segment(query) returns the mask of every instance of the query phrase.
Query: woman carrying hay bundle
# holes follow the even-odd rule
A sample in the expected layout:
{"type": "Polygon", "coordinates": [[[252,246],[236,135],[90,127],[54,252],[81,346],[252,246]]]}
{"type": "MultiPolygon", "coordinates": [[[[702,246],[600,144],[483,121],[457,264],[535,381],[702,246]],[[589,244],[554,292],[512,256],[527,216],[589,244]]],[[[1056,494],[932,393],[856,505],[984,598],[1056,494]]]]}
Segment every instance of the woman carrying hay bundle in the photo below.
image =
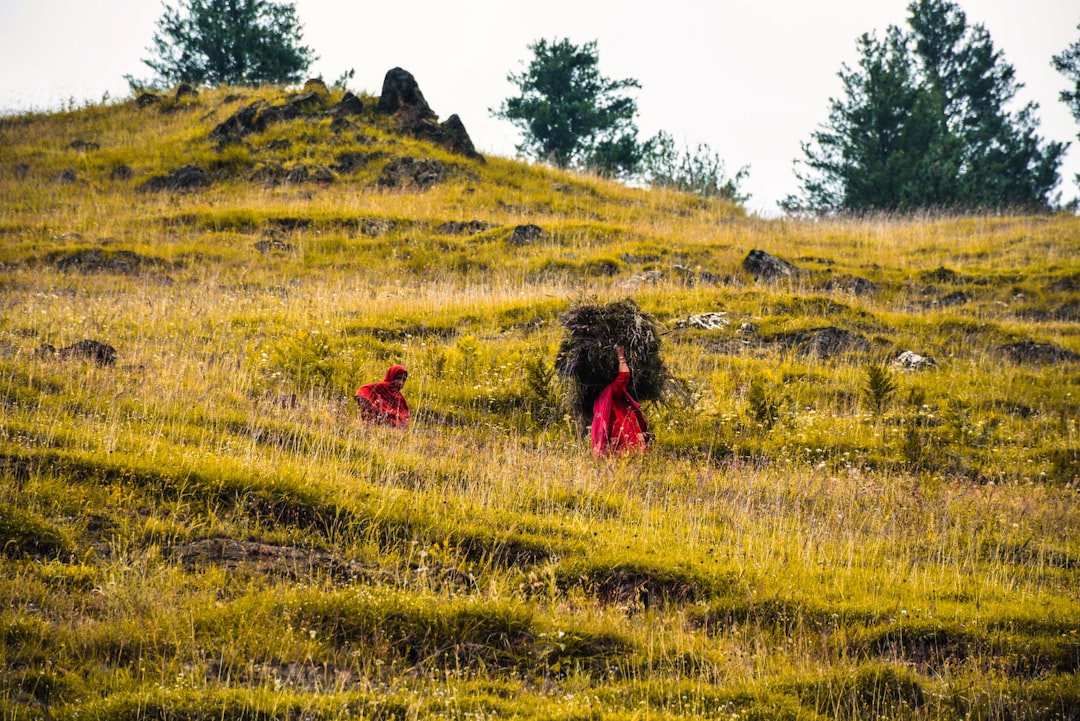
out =
{"type": "Polygon", "coordinates": [[[618,363],[618,372],[614,381],[607,385],[593,403],[593,421],[591,429],[591,445],[593,454],[599,456],[632,452],[645,452],[649,444],[648,425],[639,405],[628,391],[630,372],[623,347],[616,345],[615,350],[618,363]]]}
{"type": "Polygon", "coordinates": [[[556,357],[555,368],[566,385],[568,407],[583,433],[591,426],[592,450],[598,456],[629,451],[644,452],[648,446],[651,436],[638,402],[661,400],[670,377],[660,355],[660,325],[631,299],[625,299],[604,305],[588,302],[576,304],[559,317],[566,331],[556,357]]]}
{"type": "Polygon", "coordinates": [[[387,372],[383,381],[362,386],[354,393],[362,421],[400,428],[408,428],[410,412],[408,404],[401,391],[408,374],[406,369],[400,365],[393,365],[387,372]]]}

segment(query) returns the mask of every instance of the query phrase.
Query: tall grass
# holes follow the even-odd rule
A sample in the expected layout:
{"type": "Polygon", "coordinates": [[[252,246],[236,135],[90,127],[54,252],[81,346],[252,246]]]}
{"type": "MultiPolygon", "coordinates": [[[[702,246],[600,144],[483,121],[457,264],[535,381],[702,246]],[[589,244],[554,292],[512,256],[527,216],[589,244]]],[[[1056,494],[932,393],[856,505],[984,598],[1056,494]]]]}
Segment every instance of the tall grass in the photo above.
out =
{"type": "Polygon", "coordinates": [[[1078,383],[1076,361],[1016,361],[1001,348],[1022,339],[1080,353],[1075,321],[1077,221],[1072,217],[884,218],[811,222],[749,218],[733,206],[620,186],[495,158],[477,165],[388,132],[385,118],[364,117],[356,134],[334,135],[325,117],[274,127],[225,159],[205,136],[236,107],[221,91],[173,113],[124,105],[0,121],[0,408],[0,567],[0,719],[95,718],[1071,718],[1078,699],[1078,383]],[[550,371],[563,332],[558,315],[585,297],[603,302],[632,298],[663,325],[662,354],[683,391],[645,408],[658,439],[648,456],[593,460],[550,371]],[[463,166],[462,174],[428,191],[377,189],[371,175],[343,173],[331,186],[255,184],[242,166],[265,161],[270,140],[291,140],[277,161],[331,163],[340,149],[431,157],[463,166]],[[407,432],[360,425],[350,396],[395,363],[406,365],[413,424],[407,432]],[[136,194],[138,179],[191,161],[226,168],[211,188],[188,194],[136,194]],[[62,270],[60,260],[87,248],[131,251],[146,259],[134,272],[62,270]],[[784,284],[757,284],[740,266],[754,247],[782,256],[810,272],[784,284]],[[821,358],[785,340],[828,326],[863,336],[866,348],[821,358]],[[117,348],[114,366],[38,355],[39,345],[64,346],[89,337],[117,348]],[[933,357],[936,365],[914,372],[887,365],[905,348],[933,357]],[[679,323],[699,312],[725,312],[732,323],[716,331],[679,323]],[[524,246],[508,242],[514,225],[537,223],[545,235],[524,246]],[[475,236],[444,229],[446,221],[490,223],[475,236]],[[75,137],[100,143],[99,152],[64,149],[75,137]],[[128,182],[108,178],[120,161],[137,172],[128,182]],[[855,293],[846,278],[872,281],[871,293],[855,293]],[[264,253],[254,245],[271,237],[284,244],[264,253]],[[55,180],[69,166],[79,182],[55,180]]]}

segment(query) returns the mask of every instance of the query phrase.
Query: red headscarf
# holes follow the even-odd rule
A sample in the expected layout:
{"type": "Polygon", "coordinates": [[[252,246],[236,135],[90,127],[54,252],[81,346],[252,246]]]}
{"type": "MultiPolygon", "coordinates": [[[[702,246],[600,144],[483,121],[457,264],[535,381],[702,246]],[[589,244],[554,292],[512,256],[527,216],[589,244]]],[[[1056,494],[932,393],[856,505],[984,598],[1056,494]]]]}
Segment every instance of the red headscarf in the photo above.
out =
{"type": "Polygon", "coordinates": [[[627,387],[630,376],[629,372],[624,371],[619,373],[614,381],[606,387],[596,399],[593,406],[593,420],[591,434],[591,445],[593,453],[598,456],[614,452],[639,451],[644,452],[647,448],[646,437],[648,426],[640,407],[634,398],[629,394],[627,387]]]}
{"type": "Polygon", "coordinates": [[[404,428],[408,427],[410,411],[406,400],[399,390],[390,383],[399,376],[407,375],[407,369],[400,365],[394,365],[389,368],[383,381],[362,386],[354,393],[357,399],[363,398],[369,402],[370,410],[361,405],[361,414],[364,419],[397,427],[404,428]]]}

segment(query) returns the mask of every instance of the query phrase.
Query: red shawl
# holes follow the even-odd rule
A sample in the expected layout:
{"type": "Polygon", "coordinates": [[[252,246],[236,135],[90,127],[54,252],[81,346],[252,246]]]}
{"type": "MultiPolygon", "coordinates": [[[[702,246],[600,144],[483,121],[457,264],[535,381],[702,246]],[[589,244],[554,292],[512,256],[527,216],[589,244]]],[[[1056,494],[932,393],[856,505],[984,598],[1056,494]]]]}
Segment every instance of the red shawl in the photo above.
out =
{"type": "Polygon", "coordinates": [[[615,380],[604,389],[594,403],[591,437],[592,452],[598,456],[613,453],[636,450],[644,452],[647,448],[646,435],[648,428],[646,421],[638,403],[632,398],[627,389],[630,376],[629,372],[623,371],[618,374],[615,380]]]}
{"type": "Polygon", "coordinates": [[[400,375],[407,375],[407,371],[402,365],[394,365],[389,368],[383,381],[362,386],[356,391],[355,396],[358,400],[362,398],[368,401],[367,407],[360,402],[361,415],[364,420],[380,423],[402,428],[407,428],[409,421],[409,408],[406,400],[399,390],[391,386],[391,381],[400,375]]]}

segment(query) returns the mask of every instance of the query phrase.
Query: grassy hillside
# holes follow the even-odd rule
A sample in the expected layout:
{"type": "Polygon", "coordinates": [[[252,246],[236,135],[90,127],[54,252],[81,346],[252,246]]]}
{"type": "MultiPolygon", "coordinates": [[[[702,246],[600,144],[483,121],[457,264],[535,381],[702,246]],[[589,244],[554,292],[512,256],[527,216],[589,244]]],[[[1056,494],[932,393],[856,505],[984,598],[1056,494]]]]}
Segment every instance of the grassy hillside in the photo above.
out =
{"type": "Polygon", "coordinates": [[[470,159],[400,133],[369,97],[361,115],[332,116],[337,94],[305,105],[301,114],[232,140],[213,135],[218,125],[259,99],[280,107],[284,90],[227,90],[0,120],[0,719],[826,719],[1080,719],[1080,220],[1066,216],[764,221],[718,201],[632,188],[498,158],[470,159]],[[645,404],[657,441],[648,456],[594,460],[552,368],[563,331],[559,316],[574,304],[631,298],[664,325],[663,357],[680,386],[665,402],[645,404]],[[406,365],[413,426],[406,432],[360,426],[350,396],[395,363],[406,365]],[[752,249],[785,258],[798,272],[770,283],[743,268],[752,249]],[[55,351],[87,339],[115,348],[115,361],[55,351]],[[911,371],[893,362],[905,350],[934,361],[911,371]],[[714,312],[712,329],[689,319],[714,312]]]}

